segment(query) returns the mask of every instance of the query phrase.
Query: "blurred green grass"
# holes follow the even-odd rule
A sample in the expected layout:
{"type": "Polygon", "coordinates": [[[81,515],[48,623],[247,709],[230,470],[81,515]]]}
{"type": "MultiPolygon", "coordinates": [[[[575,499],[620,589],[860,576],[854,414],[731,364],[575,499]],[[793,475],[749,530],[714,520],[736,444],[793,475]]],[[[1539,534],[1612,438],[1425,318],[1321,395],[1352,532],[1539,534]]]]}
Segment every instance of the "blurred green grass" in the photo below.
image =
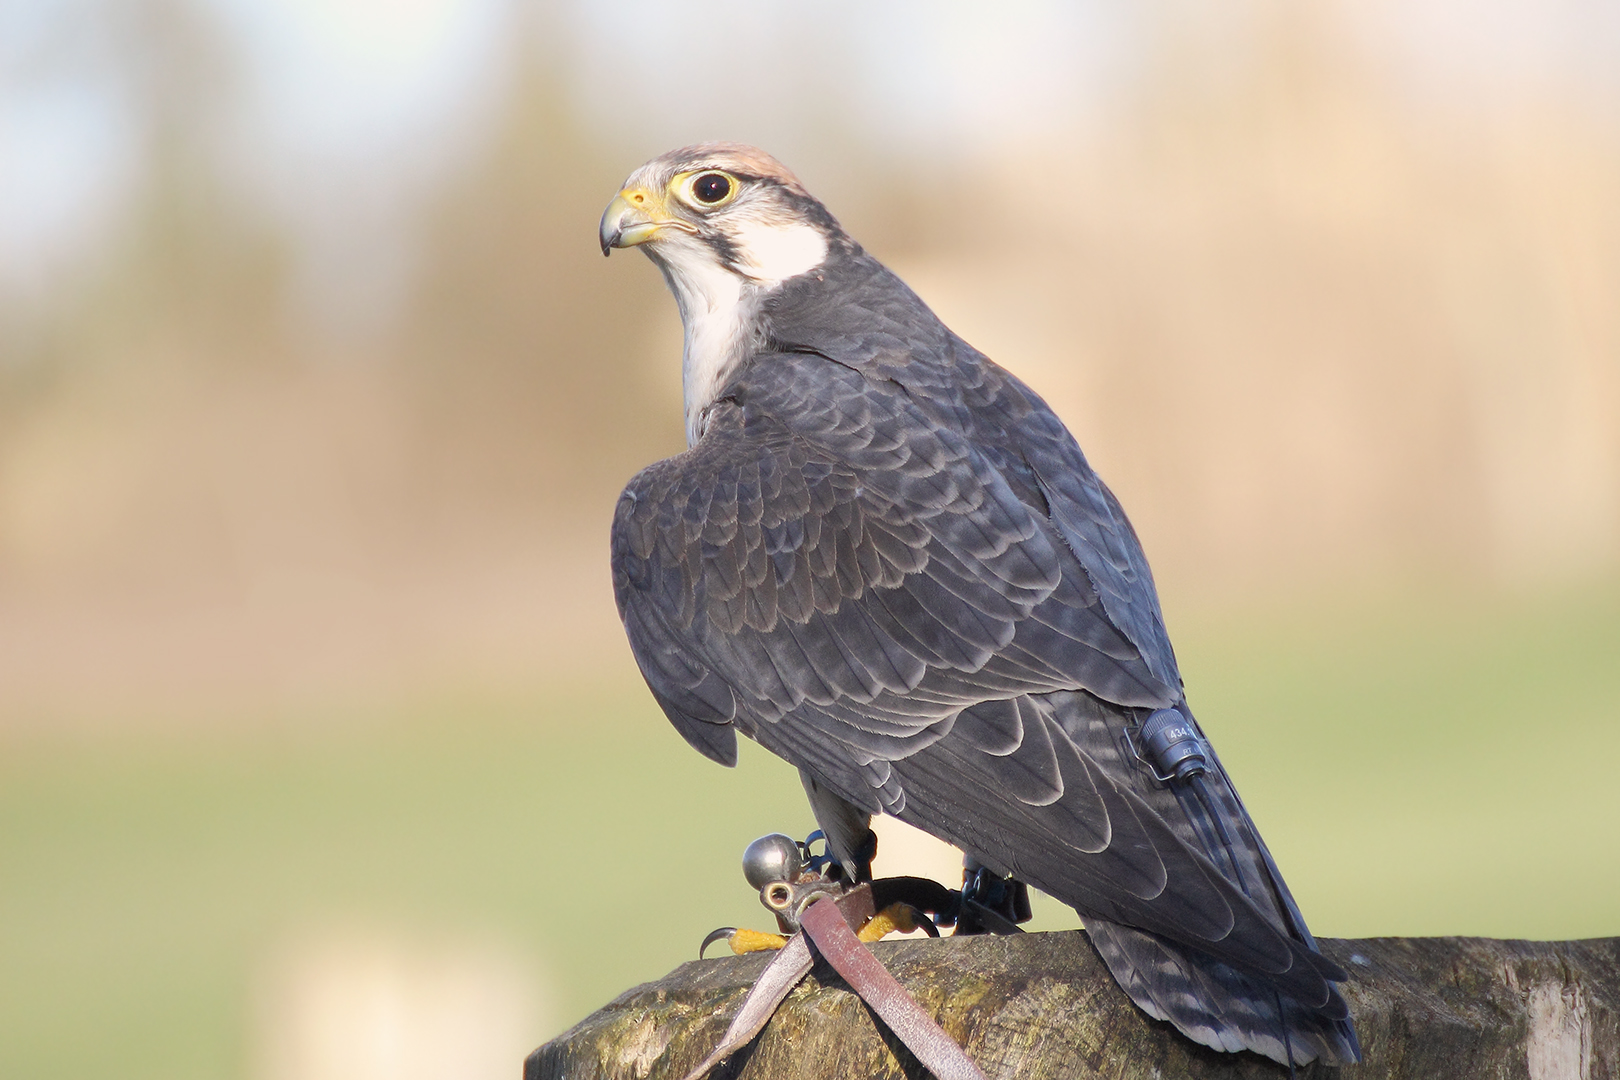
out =
{"type": "MultiPolygon", "coordinates": [[[[628,671],[613,669],[598,689],[562,688],[528,701],[443,701],[383,714],[216,733],[124,733],[95,739],[7,735],[0,770],[0,1075],[196,1078],[248,1075],[253,979],[278,942],[304,928],[373,923],[487,935],[529,955],[545,973],[557,1008],[551,1022],[536,1018],[536,1043],[622,991],[691,957],[703,932],[721,924],[766,924],[737,867],[742,846],[767,830],[803,833],[813,827],[793,771],[748,743],[738,770],[717,768],[683,745],[628,671]]],[[[1620,592],[1610,587],[1560,599],[1363,603],[1191,619],[1177,634],[1191,696],[1316,931],[1325,936],[1451,933],[1554,938],[1620,934],[1620,786],[1613,778],[1613,740],[1620,715],[1620,592]]],[[[1048,901],[1038,926],[1074,925],[1048,901]]]]}
{"type": "Polygon", "coordinates": [[[331,731],[112,740],[94,745],[12,745],[0,774],[0,1076],[110,1075],[179,1078],[242,1075],[249,1056],[246,1026],[255,971],[280,940],[307,927],[389,925],[478,934],[523,947],[542,964],[560,1018],[568,1023],[627,988],[691,958],[708,928],[758,918],[736,862],[744,844],[764,831],[813,828],[794,773],[758,749],[736,770],[721,769],[692,753],[627,677],[602,697],[563,692],[540,702],[447,704],[375,723],[346,718],[331,731]]]}
{"type": "Polygon", "coordinates": [[[1316,932],[1325,936],[1466,935],[1560,939],[1620,934],[1620,789],[1613,746],[1620,731],[1620,593],[1610,584],[1554,598],[1485,599],[1452,597],[1422,605],[1369,602],[1193,627],[1183,665],[1191,699],[1316,932]]]}

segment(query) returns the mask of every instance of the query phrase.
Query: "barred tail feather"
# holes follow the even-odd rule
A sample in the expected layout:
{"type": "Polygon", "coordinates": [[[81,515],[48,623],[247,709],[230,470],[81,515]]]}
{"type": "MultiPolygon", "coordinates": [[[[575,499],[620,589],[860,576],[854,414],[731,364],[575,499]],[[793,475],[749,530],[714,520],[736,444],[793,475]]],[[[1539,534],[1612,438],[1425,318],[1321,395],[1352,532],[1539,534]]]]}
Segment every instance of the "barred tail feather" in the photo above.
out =
{"type": "Polygon", "coordinates": [[[1168,1021],[1192,1040],[1220,1051],[1249,1050],[1283,1064],[1301,1065],[1318,1060],[1330,1065],[1358,1063],[1361,1049],[1350,1021],[1325,1016],[1205,953],[1130,927],[1094,918],[1084,919],[1091,942],[1119,984],[1139,1007],[1155,1018],[1168,1021]]]}

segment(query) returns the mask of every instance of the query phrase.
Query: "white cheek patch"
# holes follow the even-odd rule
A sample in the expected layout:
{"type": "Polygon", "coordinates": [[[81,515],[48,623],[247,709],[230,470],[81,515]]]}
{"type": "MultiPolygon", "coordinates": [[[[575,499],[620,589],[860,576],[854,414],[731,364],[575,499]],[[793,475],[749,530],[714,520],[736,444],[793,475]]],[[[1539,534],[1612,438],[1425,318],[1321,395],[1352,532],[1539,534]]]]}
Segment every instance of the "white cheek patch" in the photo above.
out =
{"type": "Polygon", "coordinates": [[[763,294],[780,282],[815,269],[825,260],[829,247],[822,233],[808,224],[743,219],[732,223],[727,234],[736,254],[737,269],[722,264],[711,247],[695,238],[672,233],[662,237],[651,253],[664,271],[679,306],[685,333],[683,367],[688,445],[700,440],[707,411],[742,358],[759,343],[752,339],[763,294]]]}
{"type": "Polygon", "coordinates": [[[775,284],[813,269],[821,264],[827,253],[827,242],[821,232],[807,224],[778,225],[747,221],[733,232],[732,239],[736,246],[740,267],[753,281],[775,284]]]}

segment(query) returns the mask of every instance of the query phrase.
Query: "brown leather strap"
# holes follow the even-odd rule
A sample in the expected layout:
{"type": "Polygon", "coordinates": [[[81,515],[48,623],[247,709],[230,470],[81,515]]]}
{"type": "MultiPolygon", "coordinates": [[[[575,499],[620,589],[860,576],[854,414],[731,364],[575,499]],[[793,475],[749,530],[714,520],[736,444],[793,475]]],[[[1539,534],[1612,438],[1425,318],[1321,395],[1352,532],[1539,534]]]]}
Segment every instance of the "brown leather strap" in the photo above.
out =
{"type": "Polygon", "coordinates": [[[750,989],[721,1042],[708,1056],[685,1076],[682,1080],[699,1080],[723,1060],[747,1044],[762,1030],[781,1002],[798,982],[811,970],[813,959],[804,933],[794,935],[769,963],[750,989]]]}
{"type": "Polygon", "coordinates": [[[802,932],[793,935],[754,982],[719,1045],[681,1080],[699,1080],[759,1034],[787,994],[811,969],[813,961],[809,941],[814,940],[816,949],[939,1080],[987,1080],[956,1042],[932,1020],[855,936],[855,930],[874,915],[871,889],[863,884],[835,900],[828,896],[811,902],[799,916],[802,932]]]}
{"type": "Polygon", "coordinates": [[[835,903],[817,899],[800,914],[800,925],[817,949],[914,1055],[940,1080],[988,1080],[960,1046],[930,1017],[855,935],[835,903]]]}
{"type": "MultiPolygon", "coordinates": [[[[749,991],[719,1045],[681,1080],[699,1080],[721,1062],[751,1041],[761,1031],[787,994],[812,969],[813,959],[805,934],[796,933],[768,964],[749,991]]],[[[874,915],[871,888],[864,884],[837,898],[836,906],[847,926],[858,927],[874,915]]]]}

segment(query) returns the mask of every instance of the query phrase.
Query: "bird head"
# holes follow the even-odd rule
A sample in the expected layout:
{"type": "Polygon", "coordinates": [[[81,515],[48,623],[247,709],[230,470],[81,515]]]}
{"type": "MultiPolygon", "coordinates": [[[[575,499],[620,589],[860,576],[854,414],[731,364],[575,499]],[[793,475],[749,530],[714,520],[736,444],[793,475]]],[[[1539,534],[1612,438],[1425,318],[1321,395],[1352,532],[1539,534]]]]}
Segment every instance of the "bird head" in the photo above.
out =
{"type": "Polygon", "coordinates": [[[783,165],[761,150],[741,144],[709,143],[675,150],[650,161],[632,173],[601,217],[599,238],[605,255],[615,248],[641,247],[667,273],[691,277],[722,270],[748,284],[767,287],[816,268],[842,233],[836,222],[783,165]]]}
{"type": "Polygon", "coordinates": [[[771,336],[763,305],[785,282],[820,270],[833,252],[858,250],[819,201],[810,196],[792,173],[765,152],[742,144],[710,143],[675,150],[650,161],[632,173],[602,215],[599,236],[604,256],[616,248],[639,247],[659,266],[678,303],[685,333],[683,376],[689,441],[695,442],[704,428],[704,412],[739,365],[771,336]]]}

